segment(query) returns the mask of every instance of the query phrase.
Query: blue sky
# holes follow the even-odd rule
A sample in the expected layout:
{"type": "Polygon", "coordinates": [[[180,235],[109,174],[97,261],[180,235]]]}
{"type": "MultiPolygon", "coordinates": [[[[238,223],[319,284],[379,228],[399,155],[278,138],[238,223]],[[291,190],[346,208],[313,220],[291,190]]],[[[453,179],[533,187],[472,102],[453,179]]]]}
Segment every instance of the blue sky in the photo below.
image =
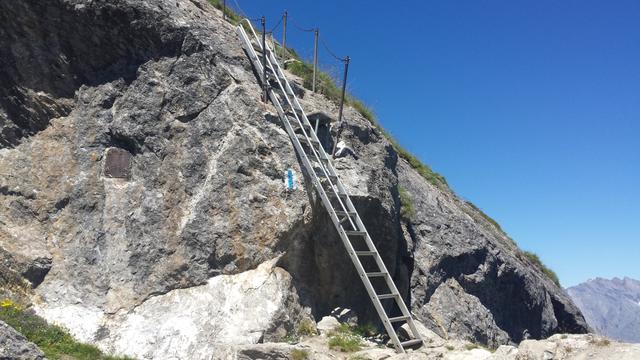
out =
{"type": "MultiPolygon", "coordinates": [[[[462,197],[473,202],[500,223],[505,231],[524,249],[534,251],[557,272],[564,286],[571,286],[593,277],[630,276],[640,280],[640,1],[541,0],[529,1],[404,1],[400,2],[283,0],[275,1],[237,0],[250,17],[267,16],[268,27],[274,25],[285,8],[291,13],[288,40],[304,57],[312,57],[312,35],[297,31],[293,25],[320,28],[320,35],[336,54],[352,56],[348,89],[374,108],[383,126],[407,148],[446,177],[452,188],[462,197]]],[[[341,66],[321,47],[320,58],[323,68],[339,73],[341,66]]]]}

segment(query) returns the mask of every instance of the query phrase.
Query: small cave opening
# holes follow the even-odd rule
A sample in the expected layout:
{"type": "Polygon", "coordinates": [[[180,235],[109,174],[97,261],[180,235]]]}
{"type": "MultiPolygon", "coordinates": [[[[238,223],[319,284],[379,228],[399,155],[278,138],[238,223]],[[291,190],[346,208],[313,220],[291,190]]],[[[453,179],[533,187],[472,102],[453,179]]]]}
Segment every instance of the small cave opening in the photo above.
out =
{"type": "Polygon", "coordinates": [[[331,126],[332,118],[326,114],[322,112],[316,112],[309,115],[308,116],[309,121],[313,127],[323,148],[327,153],[331,154],[334,145],[334,141],[331,135],[331,126]]]}
{"type": "MultiPolygon", "coordinates": [[[[379,317],[357,272],[326,210],[318,199],[312,202],[312,220],[303,234],[289,244],[282,266],[292,275],[302,304],[311,308],[313,316],[318,320],[325,316],[330,315],[335,308],[349,308],[357,314],[359,324],[372,324],[382,329],[379,317]]],[[[368,197],[351,197],[354,203],[398,290],[405,301],[407,300],[410,278],[407,268],[413,264],[401,263],[407,259],[402,253],[406,250],[406,245],[397,216],[390,215],[379,199],[368,197]]],[[[383,278],[372,279],[372,284],[378,294],[389,294],[389,289],[383,278]]],[[[396,316],[401,313],[392,299],[382,300],[388,316],[396,316]]],[[[376,263],[370,259],[361,261],[366,273],[380,271],[376,263]]],[[[363,245],[352,241],[355,247],[363,245]]]]}

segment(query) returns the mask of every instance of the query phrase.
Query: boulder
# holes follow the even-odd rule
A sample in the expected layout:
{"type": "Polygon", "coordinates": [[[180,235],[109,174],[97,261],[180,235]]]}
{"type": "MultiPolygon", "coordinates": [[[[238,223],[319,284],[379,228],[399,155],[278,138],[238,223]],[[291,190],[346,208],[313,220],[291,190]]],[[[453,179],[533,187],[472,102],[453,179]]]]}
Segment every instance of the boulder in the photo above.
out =
{"type": "MultiPolygon", "coordinates": [[[[415,325],[420,336],[424,341],[424,346],[429,347],[437,347],[444,346],[445,342],[441,337],[431,330],[426,327],[421,321],[414,320],[415,325]]],[[[403,340],[410,340],[414,338],[412,333],[409,328],[409,325],[405,323],[401,327],[397,329],[398,336],[403,340]]]]}
{"type": "Polygon", "coordinates": [[[335,317],[331,316],[325,316],[318,322],[316,326],[318,331],[322,334],[326,334],[330,332],[336,328],[340,325],[340,323],[335,317]]]}
{"type": "Polygon", "coordinates": [[[0,359],[7,360],[44,360],[46,355],[34,344],[30,342],[21,334],[16,331],[5,323],[0,320],[0,359]]]}

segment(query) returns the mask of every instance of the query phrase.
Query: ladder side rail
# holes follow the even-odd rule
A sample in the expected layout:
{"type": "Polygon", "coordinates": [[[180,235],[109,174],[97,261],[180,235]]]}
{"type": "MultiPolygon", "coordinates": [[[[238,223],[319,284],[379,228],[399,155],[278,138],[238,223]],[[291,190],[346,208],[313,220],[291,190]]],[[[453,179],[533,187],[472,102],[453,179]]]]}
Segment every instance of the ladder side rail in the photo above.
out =
{"type": "MultiPolygon", "coordinates": [[[[314,176],[313,183],[319,193],[326,209],[330,208],[334,211],[329,211],[329,214],[352,260],[379,315],[383,321],[383,323],[395,346],[397,351],[404,352],[402,347],[383,307],[370,281],[367,276],[361,263],[357,256],[349,239],[329,200],[324,188],[317,177],[318,176],[314,176]]],[[[275,93],[270,88],[269,95],[283,121],[286,129],[303,161],[304,165],[315,175],[315,171],[305,152],[303,151],[302,146],[289,122],[287,117],[275,93]]],[[[245,44],[245,48],[249,54],[260,73],[262,70],[262,65],[251,43],[243,28],[239,26],[238,31],[245,44]]],[[[346,200],[349,210],[354,210],[358,227],[366,232],[366,229],[352,203],[346,190],[337,177],[337,189],[346,195],[346,200]]],[[[375,259],[382,271],[389,274],[376,249],[367,231],[366,236],[366,240],[370,249],[376,252],[375,259]]],[[[396,300],[404,306],[404,311],[400,305],[402,313],[409,316],[410,326],[414,334],[417,338],[417,333],[413,320],[404,303],[398,296],[396,300]]],[[[277,79],[280,87],[290,107],[294,109],[280,81],[277,79]]],[[[304,116],[303,120],[309,124],[308,120],[295,96],[293,96],[296,105],[300,107],[301,112],[304,116]]],[[[337,191],[331,180],[328,176],[327,179],[331,186],[332,191],[337,191]]],[[[391,289],[398,293],[394,283],[391,281],[392,286],[391,289]]],[[[286,78],[282,72],[282,76],[290,90],[291,90],[286,78]]],[[[299,124],[301,122],[296,113],[294,110],[294,115],[299,124]]],[[[332,164],[328,163],[328,167],[335,172],[333,168],[332,164]]],[[[340,196],[336,196],[345,210],[340,197],[340,196]]],[[[249,24],[256,38],[257,36],[250,23],[249,24]]],[[[315,158],[318,158],[318,154],[314,151],[315,158]]],[[[317,162],[324,168],[322,161],[317,162]]],[[[269,60],[269,64],[273,68],[273,64],[269,60]]],[[[309,131],[312,135],[316,135],[313,131],[309,131]]],[[[311,150],[315,150],[314,146],[310,146],[311,150]]],[[[306,132],[301,125],[303,133],[306,132]]],[[[321,153],[325,150],[321,148],[321,153]]],[[[278,65],[278,70],[281,70],[278,65]]]]}
{"type": "MultiPolygon", "coordinates": [[[[245,47],[251,55],[253,61],[259,73],[263,73],[262,69],[262,65],[244,29],[239,24],[238,31],[242,38],[245,43],[245,47]]],[[[309,140],[303,127],[302,128],[303,133],[305,133],[305,137],[316,158],[318,158],[317,162],[320,164],[321,168],[325,173],[325,176],[329,183],[331,189],[335,194],[341,208],[346,212],[348,208],[343,203],[343,201],[337,192],[332,182],[331,178],[327,176],[327,172],[325,168],[319,158],[312,143],[309,140]]],[[[313,166],[309,161],[308,167],[306,163],[307,162],[303,162],[308,172],[314,176],[313,182],[315,183],[317,181],[324,194],[325,190],[319,182],[315,173],[313,166]]],[[[293,107],[287,95],[282,86],[280,80],[276,77],[279,85],[289,106],[293,109],[293,107]]],[[[332,217],[337,215],[335,212],[335,210],[329,201],[325,206],[332,217]]],[[[255,32],[252,25],[249,21],[245,19],[249,27],[252,31],[256,40],[258,40],[257,34],[255,32]]],[[[294,143],[299,142],[297,137],[294,132],[288,134],[294,143]]],[[[282,113],[283,114],[279,114],[284,123],[286,122],[288,123],[288,119],[284,113],[284,109],[282,113]]],[[[299,153],[304,154],[304,157],[308,159],[306,153],[302,149],[295,148],[299,153]]],[[[275,99],[272,98],[272,102],[276,103],[276,101],[281,108],[277,95],[274,94],[275,99]]],[[[298,123],[301,124],[301,122],[294,109],[294,115],[298,123]]],[[[351,225],[355,228],[355,224],[352,219],[348,216],[351,225]]],[[[264,50],[260,44],[260,48],[264,51],[264,50]]],[[[287,81],[286,77],[283,77],[285,81],[287,81]]],[[[290,126],[290,124],[287,124],[284,126],[290,126]]],[[[345,190],[344,194],[348,195],[345,190]]],[[[337,224],[340,224],[339,220],[337,224]]]]}
{"type": "MultiPolygon", "coordinates": [[[[268,57],[273,68],[274,72],[278,77],[282,79],[284,84],[283,93],[287,94],[294,94],[292,97],[292,109],[298,109],[303,119],[303,123],[311,128],[311,124],[306,115],[306,113],[303,108],[300,104],[288,80],[275,55],[273,50],[269,48],[269,45],[267,44],[268,57]]],[[[310,131],[311,135],[314,140],[319,141],[316,132],[310,131]]],[[[321,149],[321,155],[326,155],[325,149],[321,149]]],[[[258,36],[257,35],[254,30],[254,36],[258,36]]]]}
{"type": "Polygon", "coordinates": [[[264,84],[265,79],[262,78],[263,71],[263,67],[256,52],[251,44],[251,41],[247,35],[244,29],[240,24],[237,28],[237,32],[240,36],[244,43],[244,46],[243,46],[249,55],[250,59],[255,67],[259,75],[260,79],[264,84]]]}
{"type": "MultiPolygon", "coordinates": [[[[387,332],[392,340],[396,349],[403,349],[391,322],[389,321],[388,316],[381,303],[373,286],[355,252],[354,248],[344,230],[342,223],[336,226],[345,246],[350,253],[352,260],[356,267],[363,283],[379,315],[387,332]]],[[[336,177],[337,188],[342,188],[342,193],[347,195],[346,200],[348,209],[356,215],[356,223],[357,227],[353,225],[353,219],[349,214],[347,216],[354,229],[361,229],[366,233],[365,240],[369,249],[375,251],[377,255],[374,258],[379,268],[382,272],[389,273],[372,241],[370,236],[348,194],[341,183],[339,177],[336,177]]],[[[403,303],[398,291],[389,274],[385,279],[391,293],[397,294],[396,301],[403,303]]],[[[271,50],[267,49],[269,55],[271,66],[276,63],[277,69],[285,84],[290,87],[289,83],[274,57],[271,50]]],[[[298,102],[296,97],[292,96],[297,106],[300,107],[300,113],[304,116],[304,120],[309,123],[304,111],[298,102]]],[[[336,174],[331,163],[326,164],[332,174],[336,174]]],[[[401,307],[401,311],[404,316],[411,316],[408,314],[401,307]]],[[[283,87],[279,79],[277,79],[280,87],[283,87]]],[[[320,153],[326,155],[321,147],[320,153]]],[[[313,131],[309,131],[312,135],[316,135],[313,131]]],[[[324,166],[323,162],[319,162],[320,166],[324,166]]],[[[289,94],[283,91],[287,98],[289,94]]],[[[301,127],[303,132],[307,131],[301,127]]],[[[341,197],[337,197],[340,202],[341,197]]],[[[417,333],[418,332],[414,332],[414,337],[417,333]]]]}
{"type": "MultiPolygon", "coordinates": [[[[332,191],[336,192],[336,197],[343,212],[354,211],[348,205],[344,204],[342,199],[335,190],[336,189],[330,176],[335,176],[338,182],[340,181],[331,165],[330,169],[334,171],[328,170],[321,160],[322,158],[318,153],[312,142],[310,141],[306,131],[290,99],[289,98],[289,94],[285,91],[279,76],[276,76],[276,80],[283,93],[285,99],[290,107],[294,110],[293,114],[301,128],[302,131],[316,160],[324,174],[325,177],[329,184],[332,191]]],[[[270,66],[274,71],[277,66],[280,75],[290,90],[291,88],[278,63],[273,57],[273,52],[269,49],[263,49],[261,45],[259,45],[262,51],[267,51],[270,57],[266,57],[268,66],[270,66]],[[275,60],[276,66],[274,66],[271,60],[275,60]]],[[[299,108],[305,122],[310,125],[310,123],[306,117],[302,108],[294,95],[293,98],[296,104],[299,108]]],[[[357,229],[356,224],[350,216],[346,216],[352,228],[357,229]]],[[[255,37],[257,40],[257,35],[250,22],[247,22],[255,37]]],[[[320,145],[319,150],[321,154],[324,154],[324,158],[328,158],[324,150],[320,145]]],[[[320,142],[317,136],[313,131],[309,131],[318,143],[320,142]]],[[[332,205],[328,207],[333,210],[329,212],[336,212],[332,205]]],[[[311,165],[310,170],[315,173],[315,171],[311,165]]],[[[347,198],[349,197],[347,192],[343,191],[347,198]]],[[[294,133],[293,137],[297,139],[294,133]]],[[[243,29],[239,31],[245,30],[243,29]]],[[[250,46],[253,50],[252,46],[250,46]]]]}

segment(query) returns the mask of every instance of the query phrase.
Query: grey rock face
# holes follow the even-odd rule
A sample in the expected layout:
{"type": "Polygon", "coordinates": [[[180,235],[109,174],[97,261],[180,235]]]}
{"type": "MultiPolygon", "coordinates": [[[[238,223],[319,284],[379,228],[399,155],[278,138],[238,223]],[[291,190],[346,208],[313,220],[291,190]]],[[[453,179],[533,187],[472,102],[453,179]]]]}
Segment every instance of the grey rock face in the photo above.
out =
{"type": "Polygon", "coordinates": [[[610,280],[597,278],[567,289],[573,300],[583,313],[587,321],[594,329],[598,333],[620,341],[640,343],[640,281],[629,278],[620,279],[616,278],[610,280]]]}
{"type": "MultiPolygon", "coordinates": [[[[77,337],[116,351],[115,343],[156,315],[160,324],[171,319],[169,306],[182,289],[198,293],[188,297],[193,308],[222,297],[214,293],[226,287],[207,287],[221,276],[241,277],[266,263],[287,272],[269,287],[289,300],[276,303],[273,317],[253,328],[254,323],[237,324],[246,343],[279,339],[310,311],[318,320],[338,306],[354,310],[363,323],[377,318],[357,275],[327,215],[302,175],[297,192],[285,192],[282,175],[289,168],[303,175],[292,146],[271,105],[260,103],[260,89],[232,26],[203,0],[112,1],[66,0],[41,1],[29,0],[16,4],[0,3],[0,145],[0,264],[31,284],[40,315],[70,328],[77,337]]],[[[527,338],[540,338],[556,332],[585,332],[588,326],[567,295],[524,258],[511,240],[448,190],[431,185],[403,160],[379,131],[352,108],[347,108],[341,139],[352,151],[334,162],[397,285],[417,316],[442,337],[460,337],[494,346],[527,338]],[[401,219],[398,185],[405,188],[417,212],[411,220],[401,219]]],[[[335,118],[337,107],[320,95],[305,92],[302,102],[307,112],[335,118]]],[[[223,319],[212,316],[210,321],[198,321],[183,315],[194,326],[175,334],[214,333],[223,319]]],[[[185,346],[183,357],[197,358],[197,335],[185,346]]],[[[323,128],[323,143],[331,147],[337,126],[323,128]]],[[[159,331],[153,340],[159,349],[171,342],[168,333],[159,331]]],[[[247,293],[237,301],[244,304],[252,295],[247,293]]]]}
{"type": "Polygon", "coordinates": [[[0,359],[9,360],[44,360],[46,355],[34,344],[30,342],[23,336],[5,323],[0,320],[0,359]]]}
{"type": "Polygon", "coordinates": [[[556,332],[582,333],[588,331],[588,326],[567,294],[544,275],[522,255],[512,240],[485,219],[473,208],[448,191],[444,191],[425,181],[404,162],[400,162],[398,170],[400,184],[413,199],[415,214],[405,227],[408,237],[408,247],[414,255],[413,270],[411,278],[412,307],[419,317],[442,336],[461,336],[469,340],[496,346],[506,339],[516,343],[527,338],[544,338],[556,332]]]}

